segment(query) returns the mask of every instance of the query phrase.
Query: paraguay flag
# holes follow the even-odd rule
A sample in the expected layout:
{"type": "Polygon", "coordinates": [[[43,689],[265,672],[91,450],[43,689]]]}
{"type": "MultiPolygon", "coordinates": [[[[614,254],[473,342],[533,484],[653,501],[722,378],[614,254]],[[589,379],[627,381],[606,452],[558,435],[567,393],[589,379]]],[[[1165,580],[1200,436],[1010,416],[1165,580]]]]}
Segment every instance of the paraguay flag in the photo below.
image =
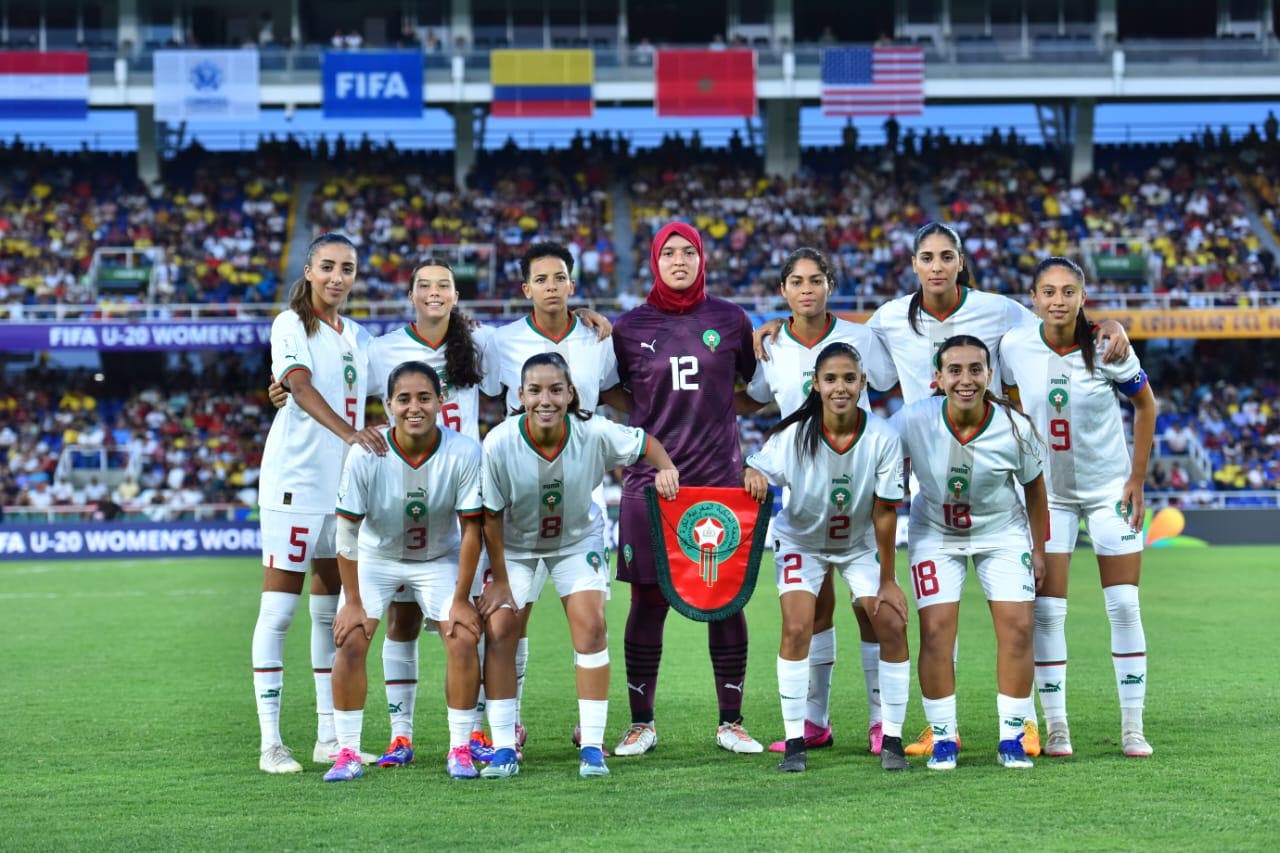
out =
{"type": "Polygon", "coordinates": [[[0,118],[13,119],[86,119],[88,113],[89,85],[87,53],[76,51],[32,52],[0,51],[0,118]]]}
{"type": "Polygon", "coordinates": [[[592,117],[594,105],[592,87],[594,76],[594,57],[591,50],[518,50],[496,50],[491,53],[492,116],[500,118],[529,118],[592,117]]]}

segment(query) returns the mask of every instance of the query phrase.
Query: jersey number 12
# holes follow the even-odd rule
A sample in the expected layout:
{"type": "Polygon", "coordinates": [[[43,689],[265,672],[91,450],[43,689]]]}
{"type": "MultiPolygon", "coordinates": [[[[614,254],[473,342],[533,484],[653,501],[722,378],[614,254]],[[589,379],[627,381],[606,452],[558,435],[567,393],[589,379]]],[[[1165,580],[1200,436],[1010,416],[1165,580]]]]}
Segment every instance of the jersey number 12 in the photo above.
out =
{"type": "Polygon", "coordinates": [[[699,369],[699,364],[697,356],[673,356],[669,358],[673,390],[697,390],[699,386],[697,376],[699,369]]]}

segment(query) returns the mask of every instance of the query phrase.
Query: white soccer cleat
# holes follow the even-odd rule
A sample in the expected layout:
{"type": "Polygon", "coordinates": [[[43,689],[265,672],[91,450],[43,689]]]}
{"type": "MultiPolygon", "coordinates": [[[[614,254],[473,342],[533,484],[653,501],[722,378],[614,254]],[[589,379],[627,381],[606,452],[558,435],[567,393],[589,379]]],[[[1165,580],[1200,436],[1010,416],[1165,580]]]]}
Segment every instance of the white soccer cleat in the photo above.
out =
{"type": "Polygon", "coordinates": [[[743,726],[739,723],[725,723],[718,727],[716,741],[719,747],[728,751],[740,754],[755,754],[764,752],[764,746],[749,735],[743,726]]]}
{"type": "Polygon", "coordinates": [[[613,752],[618,756],[638,756],[653,750],[656,746],[657,740],[656,730],[653,724],[633,724],[622,737],[613,752]]]}
{"type": "MultiPolygon", "coordinates": [[[[313,749],[313,762],[320,764],[331,764],[336,758],[341,749],[337,740],[329,741],[317,741],[313,749]]],[[[376,763],[380,757],[361,751],[360,756],[362,764],[367,765],[376,763]]]]}
{"type": "Polygon", "coordinates": [[[260,754],[260,761],[259,766],[262,771],[273,774],[299,773],[303,771],[302,765],[294,759],[287,747],[281,744],[275,744],[262,750],[260,754]]]}
{"type": "Polygon", "coordinates": [[[1073,753],[1069,730],[1066,726],[1049,728],[1043,750],[1044,755],[1051,757],[1070,757],[1073,753]]]}
{"type": "Polygon", "coordinates": [[[1122,732],[1122,744],[1123,754],[1127,757],[1150,757],[1153,753],[1153,748],[1145,738],[1141,729],[1130,729],[1122,732]]]}

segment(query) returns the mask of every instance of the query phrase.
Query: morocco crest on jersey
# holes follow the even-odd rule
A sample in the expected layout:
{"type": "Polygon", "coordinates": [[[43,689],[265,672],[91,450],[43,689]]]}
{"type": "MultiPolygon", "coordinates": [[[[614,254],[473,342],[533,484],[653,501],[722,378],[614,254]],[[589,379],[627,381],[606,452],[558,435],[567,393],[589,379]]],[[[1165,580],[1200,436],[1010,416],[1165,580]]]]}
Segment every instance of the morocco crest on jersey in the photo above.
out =
{"type": "Polygon", "coordinates": [[[675,501],[662,500],[651,485],[645,491],[651,537],[660,587],[671,606],[686,617],[700,621],[716,621],[732,616],[744,607],[755,588],[760,561],[765,547],[772,501],[757,504],[743,488],[682,486],[675,501]]]}

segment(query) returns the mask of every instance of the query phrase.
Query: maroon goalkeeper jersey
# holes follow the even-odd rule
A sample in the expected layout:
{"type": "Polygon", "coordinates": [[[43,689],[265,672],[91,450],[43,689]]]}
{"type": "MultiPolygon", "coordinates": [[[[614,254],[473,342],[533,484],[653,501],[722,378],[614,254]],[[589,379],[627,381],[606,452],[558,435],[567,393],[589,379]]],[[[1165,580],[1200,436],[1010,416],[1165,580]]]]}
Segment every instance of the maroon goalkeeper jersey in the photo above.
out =
{"type": "MultiPolygon", "coordinates": [[[[615,324],[612,337],[621,383],[629,389],[633,401],[629,422],[657,438],[667,450],[680,473],[681,485],[734,486],[741,483],[742,458],[734,400],[736,379],[749,380],[755,371],[751,321],[743,309],[724,299],[711,297],[687,314],[668,314],[646,304],[624,313],[615,324]]],[[[625,470],[624,496],[638,497],[646,485],[652,484],[656,471],[643,460],[625,470]]]]}

